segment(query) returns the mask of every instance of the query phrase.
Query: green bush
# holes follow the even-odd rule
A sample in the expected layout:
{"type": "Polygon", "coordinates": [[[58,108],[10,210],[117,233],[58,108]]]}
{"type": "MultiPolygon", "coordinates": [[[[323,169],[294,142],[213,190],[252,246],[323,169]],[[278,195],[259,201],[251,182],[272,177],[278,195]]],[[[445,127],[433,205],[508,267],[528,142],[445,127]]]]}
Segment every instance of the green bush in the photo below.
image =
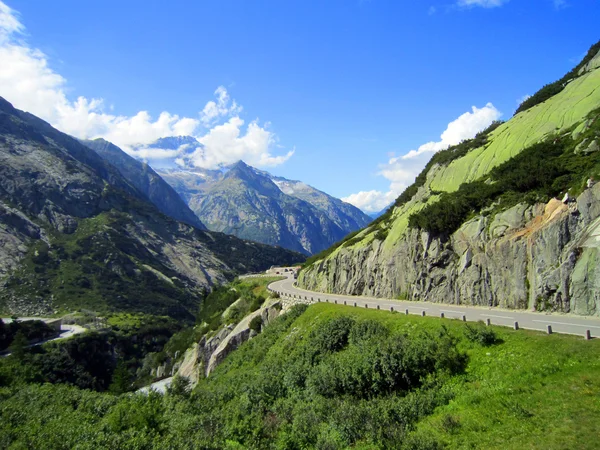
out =
{"type": "Polygon", "coordinates": [[[311,346],[315,353],[322,354],[329,352],[335,352],[344,348],[348,342],[348,337],[354,323],[352,318],[345,316],[341,316],[329,320],[313,331],[310,336],[311,346]]]}
{"type": "Polygon", "coordinates": [[[448,235],[454,232],[471,216],[478,213],[483,209],[495,205],[494,210],[504,210],[520,202],[545,202],[570,190],[574,193],[580,192],[586,180],[600,171],[600,152],[584,153],[575,153],[574,149],[584,138],[597,132],[600,128],[600,110],[595,110],[588,117],[590,124],[585,136],[580,136],[575,140],[570,137],[553,137],[543,142],[530,146],[511,159],[491,170],[489,174],[476,181],[462,184],[457,191],[450,193],[442,193],[438,201],[409,216],[409,227],[425,230],[437,235],[448,235]]]}
{"type": "Polygon", "coordinates": [[[255,331],[256,333],[260,333],[262,328],[263,321],[261,316],[259,315],[258,315],[253,318],[252,319],[249,324],[249,329],[255,331]]]}
{"type": "Polygon", "coordinates": [[[485,347],[494,345],[500,342],[500,340],[497,336],[495,332],[490,328],[485,326],[481,321],[475,325],[465,324],[465,336],[469,341],[474,342],[485,347]]]}

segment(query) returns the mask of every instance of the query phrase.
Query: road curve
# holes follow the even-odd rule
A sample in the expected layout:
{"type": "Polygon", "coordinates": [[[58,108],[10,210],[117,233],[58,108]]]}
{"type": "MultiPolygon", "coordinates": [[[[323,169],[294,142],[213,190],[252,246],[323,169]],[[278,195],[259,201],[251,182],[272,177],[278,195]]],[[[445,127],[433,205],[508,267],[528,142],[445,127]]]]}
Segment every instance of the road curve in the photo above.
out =
{"type": "Polygon", "coordinates": [[[539,313],[487,307],[468,306],[426,302],[416,302],[360,296],[353,296],[323,293],[305,290],[295,286],[293,277],[289,276],[284,280],[274,282],[269,285],[269,290],[276,292],[283,297],[301,298],[306,301],[335,303],[343,305],[396,311],[403,313],[441,317],[476,322],[489,320],[491,324],[521,329],[535,330],[545,332],[578,335],[585,337],[600,337],[600,318],[596,317],[575,316],[570,314],[546,313],[539,313]]]}

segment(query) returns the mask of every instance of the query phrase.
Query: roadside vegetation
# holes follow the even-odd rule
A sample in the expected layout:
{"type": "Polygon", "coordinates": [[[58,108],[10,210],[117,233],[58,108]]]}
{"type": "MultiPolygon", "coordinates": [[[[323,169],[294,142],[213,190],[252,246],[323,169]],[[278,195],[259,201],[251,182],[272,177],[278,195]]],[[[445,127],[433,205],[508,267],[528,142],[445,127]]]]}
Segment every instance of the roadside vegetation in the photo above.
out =
{"type": "Polygon", "coordinates": [[[206,298],[201,304],[196,319],[196,323],[201,327],[203,332],[216,330],[225,324],[238,322],[248,314],[260,308],[266,299],[271,296],[266,287],[271,283],[285,278],[277,276],[275,277],[256,277],[237,279],[226,285],[215,288],[206,298]]]}
{"type": "Polygon", "coordinates": [[[416,449],[457,448],[503,449],[508,448],[595,448],[600,430],[600,340],[585,341],[576,336],[552,335],[424,317],[322,304],[299,306],[274,321],[263,332],[230,354],[208,379],[203,379],[191,393],[181,382],[165,395],[112,395],[60,384],[24,383],[0,388],[0,446],[4,448],[145,448],[284,449],[307,448],[332,449],[352,448],[363,449],[383,448],[416,449]]]}

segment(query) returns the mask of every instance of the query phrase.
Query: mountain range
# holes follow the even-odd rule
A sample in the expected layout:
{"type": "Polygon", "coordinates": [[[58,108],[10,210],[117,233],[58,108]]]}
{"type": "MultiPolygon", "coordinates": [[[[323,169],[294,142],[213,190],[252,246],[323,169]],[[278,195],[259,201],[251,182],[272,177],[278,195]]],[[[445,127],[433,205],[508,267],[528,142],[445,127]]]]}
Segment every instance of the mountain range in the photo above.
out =
{"type": "Polygon", "coordinates": [[[147,166],[128,157],[105,141],[94,141],[85,145],[30,114],[16,109],[8,102],[0,97],[0,311],[18,315],[49,314],[83,308],[99,311],[140,311],[191,319],[207,291],[237,274],[261,270],[275,264],[289,264],[303,261],[303,255],[284,249],[242,240],[225,234],[207,231],[170,187],[147,166]],[[105,158],[115,161],[116,167],[105,158]]]}
{"type": "MultiPolygon", "coordinates": [[[[293,181],[259,170],[240,161],[216,171],[198,168],[177,168],[157,170],[161,177],[174,188],[197,216],[209,229],[272,245],[276,245],[307,254],[316,253],[326,248],[369,223],[372,219],[357,208],[299,181],[293,181]]],[[[164,142],[153,145],[165,149],[164,142]]],[[[185,138],[180,138],[174,145],[178,145],[185,138]]]]}

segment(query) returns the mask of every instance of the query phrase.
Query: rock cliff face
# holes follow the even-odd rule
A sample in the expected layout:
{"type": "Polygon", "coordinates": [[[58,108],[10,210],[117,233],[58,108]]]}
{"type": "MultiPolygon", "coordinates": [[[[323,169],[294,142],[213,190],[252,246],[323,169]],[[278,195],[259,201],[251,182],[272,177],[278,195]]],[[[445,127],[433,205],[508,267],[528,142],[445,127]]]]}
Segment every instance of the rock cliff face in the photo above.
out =
{"type": "Polygon", "coordinates": [[[0,97],[0,311],[11,314],[45,314],[83,308],[105,311],[139,311],[191,319],[207,289],[240,273],[262,270],[274,264],[290,264],[303,259],[300,254],[198,229],[165,216],[131,183],[114,167],[92,150],[32,115],[18,110],[0,97]]]}
{"type": "Polygon", "coordinates": [[[599,53],[586,57],[586,63],[579,66],[561,92],[525,110],[492,131],[482,145],[448,158],[447,162],[430,164],[416,182],[386,215],[362,231],[353,239],[337,247],[301,271],[298,283],[305,288],[319,291],[449,303],[569,312],[585,315],[600,315],[600,254],[600,185],[585,181],[591,177],[598,178],[598,149],[596,145],[600,140],[600,71],[598,67],[599,53]],[[504,209],[498,201],[488,208],[472,210],[471,217],[452,233],[431,233],[409,225],[410,217],[439,201],[441,194],[456,195],[461,185],[477,180],[488,184],[493,182],[489,176],[491,170],[511,160],[538,142],[565,143],[572,157],[561,156],[563,165],[571,164],[570,157],[585,162],[573,172],[573,190],[582,193],[574,199],[562,201],[555,198],[543,203],[525,199],[504,209]]]}
{"type": "Polygon", "coordinates": [[[259,315],[262,319],[263,326],[267,326],[272,321],[280,315],[281,303],[273,299],[268,299],[260,309],[248,315],[237,324],[231,324],[221,329],[215,335],[208,339],[204,336],[200,341],[187,350],[177,374],[188,379],[195,385],[199,379],[209,375],[229,354],[255,335],[254,331],[250,329],[250,321],[259,315]]]}
{"type": "Polygon", "coordinates": [[[429,233],[415,230],[409,231],[391,253],[386,251],[382,241],[376,241],[360,249],[343,249],[332,259],[318,263],[301,275],[300,283],[308,289],[357,295],[361,294],[383,297],[399,297],[414,300],[511,308],[571,312],[584,315],[600,315],[600,266],[597,262],[600,255],[600,184],[580,194],[576,201],[568,205],[555,199],[546,204],[528,205],[520,204],[490,219],[484,216],[476,217],[466,223],[448,239],[433,238],[429,233]]]}
{"type": "Polygon", "coordinates": [[[277,245],[307,254],[318,252],[369,223],[371,219],[355,207],[298,181],[290,181],[253,168],[241,161],[222,170],[184,169],[159,170],[159,174],[174,188],[209,229],[272,245],[277,245]]]}

